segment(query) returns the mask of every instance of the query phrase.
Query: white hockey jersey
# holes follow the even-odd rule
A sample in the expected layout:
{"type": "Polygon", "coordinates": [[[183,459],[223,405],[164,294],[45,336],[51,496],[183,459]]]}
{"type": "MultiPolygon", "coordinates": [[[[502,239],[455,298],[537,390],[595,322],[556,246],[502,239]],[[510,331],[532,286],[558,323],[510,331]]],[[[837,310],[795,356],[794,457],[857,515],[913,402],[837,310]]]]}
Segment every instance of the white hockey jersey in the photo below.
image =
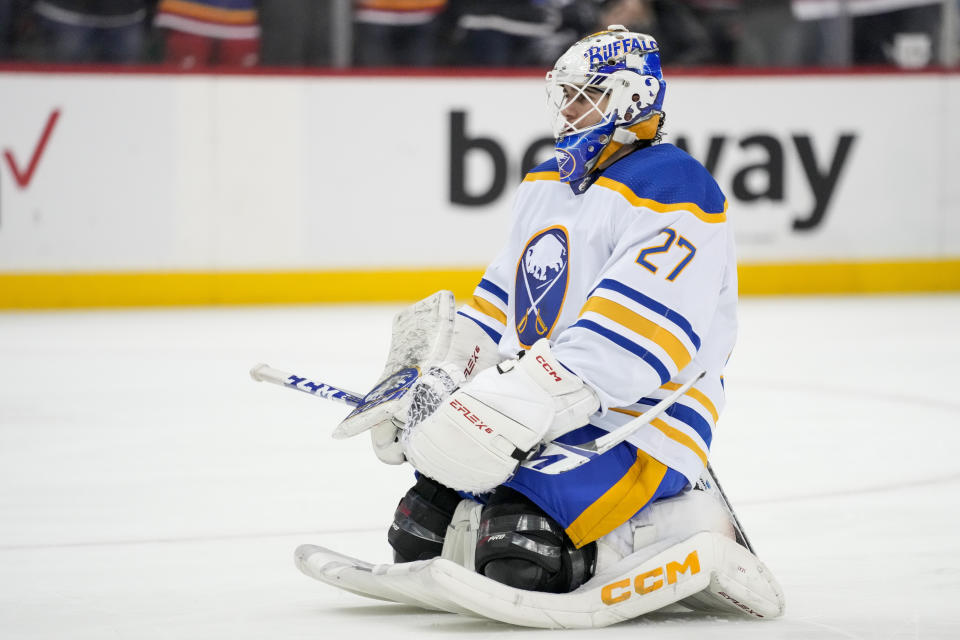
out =
{"type": "Polygon", "coordinates": [[[601,408],[590,423],[607,431],[625,423],[703,369],[707,375],[664,414],[627,440],[694,483],[705,466],[717,419],[724,405],[723,368],[733,347],[736,333],[737,275],[732,226],[727,222],[727,201],[716,182],[698,161],[671,144],[659,144],[634,152],[609,167],[581,194],[560,180],[555,159],[532,170],[517,190],[512,228],[506,246],[487,269],[470,302],[459,310],[484,328],[508,358],[542,338],[550,339],[555,357],[599,393],[601,408]]]}

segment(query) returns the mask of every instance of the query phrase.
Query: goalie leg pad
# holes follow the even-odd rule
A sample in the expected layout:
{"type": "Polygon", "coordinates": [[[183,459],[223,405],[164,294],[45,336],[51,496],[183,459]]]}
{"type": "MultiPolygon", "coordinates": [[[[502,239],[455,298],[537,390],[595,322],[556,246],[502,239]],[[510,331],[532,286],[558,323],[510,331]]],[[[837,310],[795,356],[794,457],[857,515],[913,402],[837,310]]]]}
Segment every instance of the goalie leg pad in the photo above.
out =
{"type": "Polygon", "coordinates": [[[595,542],[577,549],[559,525],[528,498],[513,490],[501,486],[493,495],[481,514],[479,536],[475,557],[476,570],[483,575],[513,588],[554,593],[566,593],[572,591],[588,580],[593,574],[597,553],[595,542]]]}
{"type": "Polygon", "coordinates": [[[377,565],[362,562],[319,547],[304,545],[297,549],[297,565],[305,574],[338,588],[371,597],[459,613],[470,613],[522,626],[545,628],[597,628],[632,619],[674,605],[715,613],[737,613],[754,618],[775,618],[785,610],[782,591],[769,571],[754,555],[728,537],[712,532],[700,532],[684,540],[667,540],[630,555],[617,566],[597,575],[573,592],[560,594],[519,590],[494,581],[442,558],[413,563],[377,565]]]}
{"type": "Polygon", "coordinates": [[[401,498],[394,515],[394,520],[388,532],[388,541],[394,552],[394,561],[398,563],[429,559],[440,555],[442,551],[446,532],[461,499],[457,492],[421,475],[414,486],[401,498]]]}

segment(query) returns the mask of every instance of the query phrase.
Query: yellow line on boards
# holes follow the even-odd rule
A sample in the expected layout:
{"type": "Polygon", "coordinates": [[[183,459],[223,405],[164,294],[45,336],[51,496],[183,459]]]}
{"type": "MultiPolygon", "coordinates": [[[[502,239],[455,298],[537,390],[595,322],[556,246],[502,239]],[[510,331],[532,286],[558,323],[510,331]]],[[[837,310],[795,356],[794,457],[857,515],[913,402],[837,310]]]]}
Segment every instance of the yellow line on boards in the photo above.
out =
{"type": "Polygon", "coordinates": [[[931,260],[925,261],[810,263],[806,264],[747,264],[738,266],[739,291],[744,295],[835,294],[931,292],[960,291],[960,260],[931,260]]]}
{"type": "MultiPolygon", "coordinates": [[[[254,272],[84,273],[0,273],[0,309],[28,309],[305,303],[406,302],[420,299],[440,289],[451,289],[460,300],[468,300],[484,271],[476,269],[353,271],[254,272]]],[[[740,294],[745,295],[834,294],[960,291],[960,260],[798,264],[745,264],[738,267],[740,294]]]]}
{"type": "Polygon", "coordinates": [[[197,305],[224,305],[296,303],[406,302],[421,299],[440,289],[451,289],[458,298],[468,299],[482,276],[480,268],[463,270],[268,272],[220,272],[9,274],[0,274],[0,309],[27,309],[197,305]]]}

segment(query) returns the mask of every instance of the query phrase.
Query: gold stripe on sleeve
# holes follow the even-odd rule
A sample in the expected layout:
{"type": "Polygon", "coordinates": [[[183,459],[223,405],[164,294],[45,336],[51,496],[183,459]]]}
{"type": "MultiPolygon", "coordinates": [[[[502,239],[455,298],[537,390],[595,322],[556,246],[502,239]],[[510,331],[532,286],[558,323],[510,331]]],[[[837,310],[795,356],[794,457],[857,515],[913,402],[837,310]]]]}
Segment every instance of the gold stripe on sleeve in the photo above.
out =
{"type": "Polygon", "coordinates": [[[595,297],[590,298],[581,311],[581,316],[588,311],[592,311],[612,320],[632,331],[647,338],[662,348],[672,360],[678,371],[684,368],[691,361],[692,356],[682,342],[673,334],[663,327],[649,320],[624,306],[605,298],[595,297]]]}
{"type": "Polygon", "coordinates": [[[658,418],[652,420],[651,424],[663,433],[669,438],[693,451],[700,459],[705,467],[708,463],[707,455],[693,439],[679,430],[670,426],[658,418]]]}
{"type": "MultiPolygon", "coordinates": [[[[684,394],[689,396],[698,402],[709,412],[713,419],[714,425],[718,424],[719,415],[714,403],[702,392],[694,388],[692,388],[684,394]]],[[[681,385],[677,383],[669,382],[661,386],[661,388],[671,391],[678,389],[681,385]]]]}
{"type": "Polygon", "coordinates": [[[488,316],[500,323],[506,325],[506,314],[487,300],[475,295],[471,300],[467,302],[467,305],[483,314],[488,316]]]}
{"type": "MultiPolygon", "coordinates": [[[[701,460],[705,467],[708,463],[707,453],[690,437],[679,430],[670,426],[660,419],[656,418],[651,421],[651,424],[669,438],[693,451],[701,460]]],[[[611,408],[610,411],[624,414],[636,417],[643,415],[643,412],[619,408],[611,408]]]]}

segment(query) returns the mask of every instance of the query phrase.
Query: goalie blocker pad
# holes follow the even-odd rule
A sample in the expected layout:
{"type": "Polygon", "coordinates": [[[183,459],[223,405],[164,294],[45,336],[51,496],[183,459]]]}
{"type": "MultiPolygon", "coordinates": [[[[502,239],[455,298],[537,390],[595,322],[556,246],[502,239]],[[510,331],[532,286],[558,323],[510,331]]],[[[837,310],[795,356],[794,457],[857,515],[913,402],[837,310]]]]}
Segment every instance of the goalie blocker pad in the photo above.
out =
{"type": "Polygon", "coordinates": [[[296,564],[304,574],[326,583],[363,596],[418,606],[423,608],[482,617],[526,627],[553,628],[599,628],[669,607],[719,614],[738,614],[760,619],[779,617],[785,609],[781,587],[763,563],[745,548],[724,535],[712,532],[700,532],[682,540],[670,538],[631,554],[568,594],[557,594],[520,590],[503,585],[441,557],[418,562],[372,565],[318,546],[304,545],[296,550],[296,564]]]}

